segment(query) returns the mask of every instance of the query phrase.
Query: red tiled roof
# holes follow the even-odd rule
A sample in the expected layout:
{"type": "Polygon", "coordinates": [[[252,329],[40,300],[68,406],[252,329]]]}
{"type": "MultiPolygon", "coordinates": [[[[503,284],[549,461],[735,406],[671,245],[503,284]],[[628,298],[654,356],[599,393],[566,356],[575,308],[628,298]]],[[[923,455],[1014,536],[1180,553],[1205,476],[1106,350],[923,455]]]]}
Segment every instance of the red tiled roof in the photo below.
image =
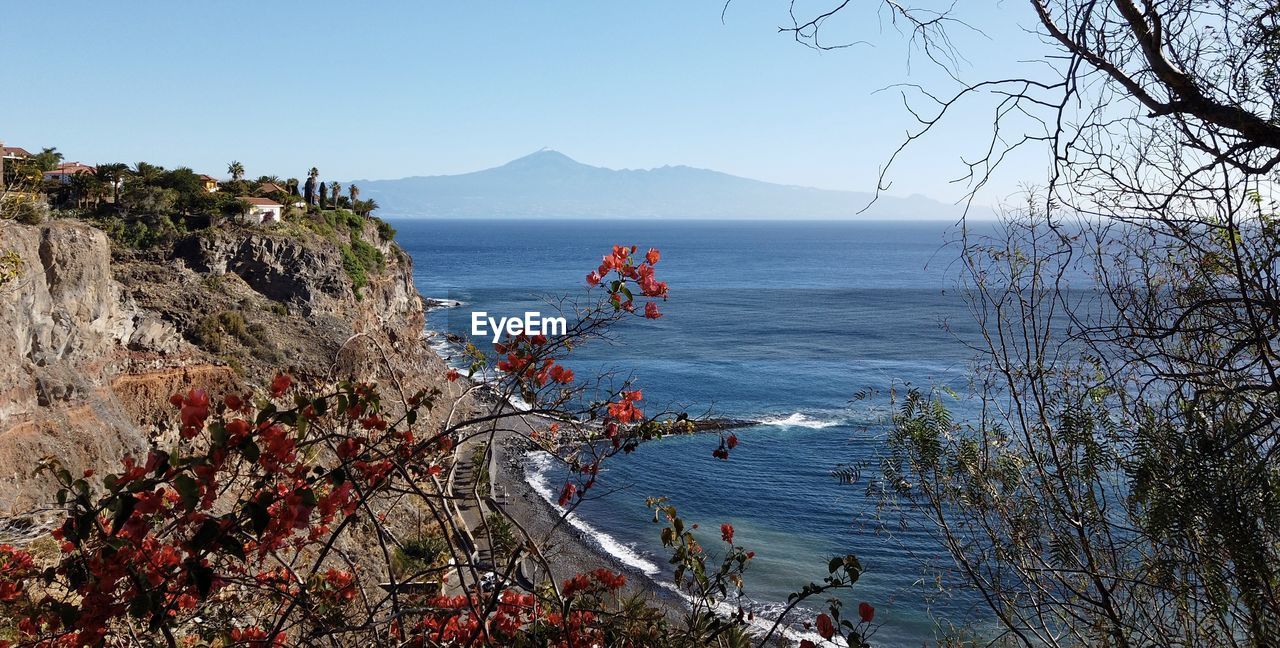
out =
{"type": "Polygon", "coordinates": [[[201,180],[208,182],[218,182],[218,180],[211,176],[203,174],[199,176],[201,180]]]}
{"type": "Polygon", "coordinates": [[[259,192],[264,193],[272,193],[274,192],[287,193],[285,189],[276,183],[267,182],[269,183],[263,183],[259,188],[259,192]]]}
{"type": "Polygon", "coordinates": [[[272,206],[277,207],[282,207],[283,205],[267,198],[253,197],[240,197],[240,199],[252,205],[268,207],[272,206]]]}
{"type": "Polygon", "coordinates": [[[20,147],[0,147],[0,155],[7,157],[12,157],[27,158],[31,157],[31,153],[20,147]]]}
{"type": "Polygon", "coordinates": [[[45,172],[45,175],[74,175],[84,173],[91,173],[95,171],[95,167],[82,164],[78,162],[73,162],[69,163],[63,163],[59,165],[58,169],[51,171],[45,172]]]}

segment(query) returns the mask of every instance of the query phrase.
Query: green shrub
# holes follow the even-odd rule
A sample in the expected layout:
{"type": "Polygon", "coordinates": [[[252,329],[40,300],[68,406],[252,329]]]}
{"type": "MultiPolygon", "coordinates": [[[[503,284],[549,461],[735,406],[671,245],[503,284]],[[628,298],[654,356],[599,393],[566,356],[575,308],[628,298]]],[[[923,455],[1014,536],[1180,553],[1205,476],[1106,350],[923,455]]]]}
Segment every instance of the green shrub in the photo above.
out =
{"type": "Polygon", "coordinates": [[[382,274],[385,270],[385,260],[384,256],[378,249],[357,237],[353,237],[351,247],[354,253],[364,267],[367,272],[371,274],[382,274]]]}
{"type": "Polygon", "coordinates": [[[370,274],[382,274],[385,270],[385,258],[381,252],[357,236],[353,234],[351,240],[351,245],[340,245],[344,269],[352,281],[355,294],[358,300],[362,298],[361,289],[368,285],[368,278],[370,274]]]}
{"type": "Polygon", "coordinates": [[[269,339],[266,327],[259,323],[248,323],[241,311],[223,311],[217,314],[204,317],[192,332],[192,338],[199,346],[207,351],[218,354],[226,353],[229,349],[228,343],[233,339],[244,347],[252,350],[254,354],[268,361],[273,361],[279,357],[279,353],[269,339]]]}
{"type": "Polygon", "coordinates": [[[122,247],[138,250],[150,249],[160,245],[168,245],[187,230],[182,220],[176,223],[168,217],[160,214],[149,214],[126,219],[112,213],[100,213],[86,216],[96,227],[104,231],[114,243],[122,247]]]}
{"type": "Polygon", "coordinates": [[[212,274],[203,278],[201,281],[202,286],[207,290],[214,292],[223,292],[226,286],[225,277],[219,274],[212,274]]]}
{"type": "Polygon", "coordinates": [[[519,544],[512,526],[505,516],[500,513],[494,512],[485,518],[485,526],[487,530],[492,555],[495,562],[505,562],[519,544]]]}
{"type": "Polygon", "coordinates": [[[387,222],[380,219],[374,218],[379,236],[382,241],[389,242],[393,240],[396,234],[396,230],[387,222]]]}
{"type": "Polygon", "coordinates": [[[216,315],[207,315],[199,322],[191,334],[193,341],[201,348],[212,353],[222,353],[225,345],[225,339],[220,324],[216,315]]]}
{"type": "Polygon", "coordinates": [[[0,252],[0,286],[6,285],[5,284],[20,277],[22,272],[22,259],[16,252],[9,250],[0,252]]]}
{"type": "Polygon", "coordinates": [[[38,225],[48,218],[50,211],[47,205],[42,200],[31,195],[23,194],[15,194],[2,197],[4,202],[0,202],[0,218],[9,219],[28,225],[38,225]]]}
{"type": "Polygon", "coordinates": [[[430,535],[408,540],[394,550],[392,562],[392,568],[398,577],[409,577],[442,563],[447,555],[448,545],[444,538],[437,535],[430,535]]]}
{"type": "Polygon", "coordinates": [[[237,311],[225,311],[219,314],[218,319],[226,333],[240,339],[245,339],[249,334],[248,326],[243,314],[237,311]]]}
{"type": "Polygon", "coordinates": [[[368,279],[365,268],[350,246],[342,245],[341,248],[342,261],[344,270],[352,281],[353,286],[353,290],[357,299],[361,299],[362,295],[360,291],[368,284],[368,279]]]}

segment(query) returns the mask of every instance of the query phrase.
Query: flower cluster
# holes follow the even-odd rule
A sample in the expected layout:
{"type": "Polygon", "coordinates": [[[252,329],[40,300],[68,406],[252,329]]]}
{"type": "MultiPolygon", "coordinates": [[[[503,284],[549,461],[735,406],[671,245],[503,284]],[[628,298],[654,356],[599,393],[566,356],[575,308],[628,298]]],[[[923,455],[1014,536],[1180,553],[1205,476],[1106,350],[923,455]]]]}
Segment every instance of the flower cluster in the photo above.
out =
{"type": "MultiPolygon", "coordinates": [[[[598,268],[587,275],[586,280],[589,286],[594,287],[604,282],[608,293],[608,301],[616,311],[635,312],[635,294],[627,284],[632,284],[639,288],[640,294],[645,297],[666,299],[669,294],[667,283],[656,279],[654,266],[659,262],[661,255],[657,249],[650,248],[644,256],[642,261],[637,262],[635,255],[638,248],[634,246],[615,245],[610,254],[604,255],[598,268]],[[607,281],[611,274],[617,276],[613,280],[607,281]]],[[[650,319],[656,319],[663,316],[654,301],[645,303],[644,316],[650,319]]]]}
{"type": "Polygon", "coordinates": [[[726,435],[721,435],[719,444],[717,448],[712,451],[712,456],[718,459],[725,460],[729,459],[729,452],[738,446],[739,441],[735,434],[730,433],[726,435]]]}

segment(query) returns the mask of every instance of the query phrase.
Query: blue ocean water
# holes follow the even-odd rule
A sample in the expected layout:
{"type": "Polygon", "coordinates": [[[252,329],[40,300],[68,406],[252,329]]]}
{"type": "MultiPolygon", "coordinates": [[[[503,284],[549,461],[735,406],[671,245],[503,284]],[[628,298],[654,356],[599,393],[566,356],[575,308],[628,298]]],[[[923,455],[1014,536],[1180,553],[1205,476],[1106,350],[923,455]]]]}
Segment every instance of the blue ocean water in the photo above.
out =
{"type": "MultiPolygon", "coordinates": [[[[659,276],[672,287],[664,318],[624,323],[612,342],[585,345],[566,363],[581,375],[612,369],[634,378],[644,390],[646,411],[679,410],[767,422],[736,432],[742,443],[728,462],[712,458],[715,436],[678,437],[655,442],[608,466],[599,489],[614,491],[577,509],[582,521],[604,534],[608,548],[661,581],[667,576],[665,557],[645,497],[668,496],[688,520],[702,524],[706,546],[717,546],[719,523],[733,523],[737,541],[757,552],[748,576],[747,595],[767,612],[785,602],[787,594],[825,575],[828,558],[854,552],[868,570],[847,602],[869,601],[877,607],[878,645],[920,645],[934,637],[933,614],[962,621],[985,617],[971,598],[933,599],[935,573],[921,569],[921,561],[942,556],[923,525],[876,524],[876,501],[865,493],[865,480],[844,486],[830,474],[839,464],[857,464],[874,474],[885,434],[884,409],[890,388],[946,386],[962,392],[967,388],[973,354],[961,341],[975,339],[977,329],[956,286],[959,272],[951,225],[939,222],[459,221],[399,220],[397,240],[414,257],[416,286],[427,297],[461,300],[463,308],[431,312],[428,328],[463,333],[473,309],[507,317],[538,309],[545,315],[558,297],[585,298],[584,276],[614,243],[662,249],[659,276]],[[877,395],[867,399],[853,398],[867,389],[877,395]]],[[[541,476],[556,485],[557,474],[541,476]]]]}

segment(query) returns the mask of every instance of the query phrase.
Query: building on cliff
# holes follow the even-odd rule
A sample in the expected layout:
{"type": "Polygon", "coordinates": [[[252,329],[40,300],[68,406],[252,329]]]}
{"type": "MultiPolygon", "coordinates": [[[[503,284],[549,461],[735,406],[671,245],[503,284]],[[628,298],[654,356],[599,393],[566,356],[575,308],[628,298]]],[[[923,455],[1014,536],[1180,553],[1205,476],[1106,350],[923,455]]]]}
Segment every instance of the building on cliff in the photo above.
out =
{"type": "Polygon", "coordinates": [[[283,205],[267,198],[257,197],[241,197],[240,200],[248,204],[249,208],[244,213],[241,220],[246,224],[278,223],[282,221],[283,205]]]}

